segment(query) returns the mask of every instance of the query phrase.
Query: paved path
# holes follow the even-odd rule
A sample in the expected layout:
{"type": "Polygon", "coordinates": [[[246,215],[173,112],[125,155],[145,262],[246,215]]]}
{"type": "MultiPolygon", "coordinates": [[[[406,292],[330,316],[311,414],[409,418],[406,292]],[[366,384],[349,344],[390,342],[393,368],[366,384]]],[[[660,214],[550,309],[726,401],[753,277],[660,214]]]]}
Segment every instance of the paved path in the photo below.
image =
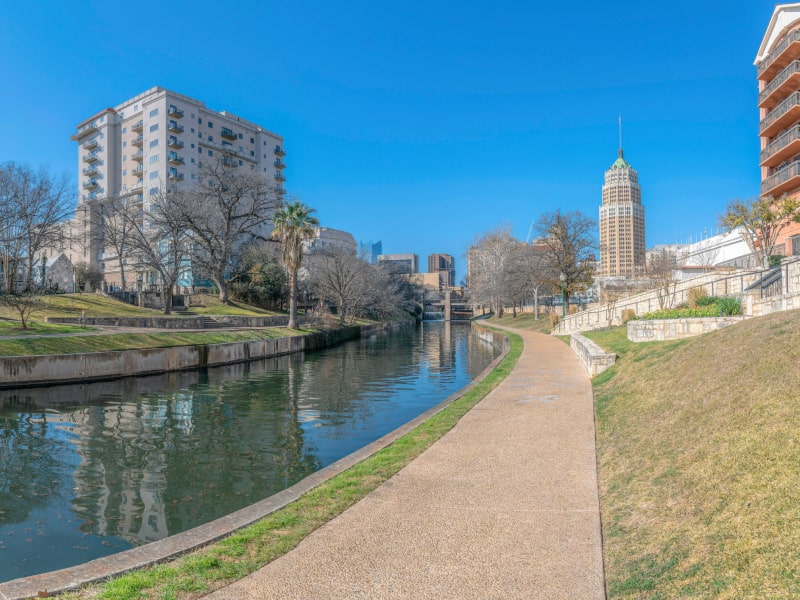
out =
{"type": "Polygon", "coordinates": [[[525,341],[524,353],[512,374],[430,449],[375,491],[301,542],[295,549],[246,578],[206,597],[214,600],[312,598],[484,598],[601,599],[605,597],[595,452],[593,403],[590,380],[579,360],[561,340],[542,334],[519,331],[525,341]]]}

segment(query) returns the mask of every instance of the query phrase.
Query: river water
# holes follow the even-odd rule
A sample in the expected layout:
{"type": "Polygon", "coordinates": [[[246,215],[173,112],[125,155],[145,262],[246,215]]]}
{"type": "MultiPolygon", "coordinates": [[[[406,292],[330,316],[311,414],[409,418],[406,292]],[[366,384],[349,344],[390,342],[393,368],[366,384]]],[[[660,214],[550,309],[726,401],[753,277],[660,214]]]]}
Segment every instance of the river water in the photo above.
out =
{"type": "Polygon", "coordinates": [[[468,383],[490,363],[498,351],[472,334],[468,324],[439,322],[378,334],[317,353],[295,355],[229,366],[88,384],[0,391],[0,582],[66,567],[166,537],[202,524],[272,495],[406,423],[468,383]]]}

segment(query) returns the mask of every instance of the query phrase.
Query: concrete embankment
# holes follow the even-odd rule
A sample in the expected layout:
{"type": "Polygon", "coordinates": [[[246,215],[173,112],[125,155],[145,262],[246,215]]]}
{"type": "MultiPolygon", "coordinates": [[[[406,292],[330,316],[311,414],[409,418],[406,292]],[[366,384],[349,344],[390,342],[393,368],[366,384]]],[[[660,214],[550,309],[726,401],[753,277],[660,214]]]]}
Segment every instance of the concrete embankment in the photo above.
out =
{"type": "Polygon", "coordinates": [[[146,375],[195,368],[228,364],[326,348],[357,337],[363,334],[398,325],[380,323],[356,327],[348,327],[296,336],[226,343],[73,354],[7,357],[0,357],[0,387],[4,388],[67,382],[79,382],[117,378],[133,375],[146,375]]]}
{"type": "MultiPolygon", "coordinates": [[[[199,329],[204,327],[206,322],[203,316],[167,317],[86,317],[82,319],[78,317],[48,317],[44,320],[48,323],[93,326],[110,326],[140,328],[173,329],[199,329]]],[[[208,317],[218,322],[227,324],[234,327],[279,327],[288,325],[288,316],[281,315],[269,316],[209,315],[208,317]]]]}

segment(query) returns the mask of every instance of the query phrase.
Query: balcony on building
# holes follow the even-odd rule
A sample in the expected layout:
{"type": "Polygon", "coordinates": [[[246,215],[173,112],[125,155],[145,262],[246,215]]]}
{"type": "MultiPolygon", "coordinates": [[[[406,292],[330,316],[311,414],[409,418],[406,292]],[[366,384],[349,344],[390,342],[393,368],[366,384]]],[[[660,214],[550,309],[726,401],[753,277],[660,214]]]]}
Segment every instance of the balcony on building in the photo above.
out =
{"type": "Polygon", "coordinates": [[[99,161],[99,158],[96,152],[91,152],[83,156],[83,161],[89,163],[93,163],[99,161]]]}
{"type": "Polygon", "coordinates": [[[97,165],[93,164],[83,169],[82,172],[84,176],[95,177],[98,173],[97,165]]]}
{"type": "Polygon", "coordinates": [[[184,111],[179,109],[174,105],[170,105],[167,113],[169,117],[178,118],[182,118],[184,115],[184,111]]]}
{"type": "Polygon", "coordinates": [[[795,60],[782,70],[777,75],[759,94],[759,107],[764,109],[771,110],[790,93],[796,91],[800,86],[800,60],[795,60]]]}
{"type": "Polygon", "coordinates": [[[284,169],[286,166],[286,164],[279,159],[276,159],[274,163],[274,167],[277,169],[284,169]]]}
{"type": "Polygon", "coordinates": [[[777,44],[766,58],[757,66],[757,78],[761,80],[769,81],[792,61],[800,57],[800,30],[795,30],[788,34],[781,42],[777,44]]]}
{"type": "Polygon", "coordinates": [[[168,127],[169,131],[177,133],[181,133],[184,131],[184,127],[173,120],[169,120],[168,127]]]}
{"type": "Polygon", "coordinates": [[[237,134],[232,130],[228,128],[224,127],[221,130],[221,135],[222,137],[227,139],[234,140],[238,138],[237,134]]]}
{"type": "Polygon", "coordinates": [[[776,167],[785,161],[800,153],[800,125],[795,125],[779,135],[770,142],[760,153],[760,165],[764,167],[776,167]]]}
{"type": "Polygon", "coordinates": [[[169,169],[168,178],[171,181],[175,182],[179,181],[183,181],[184,177],[183,174],[179,173],[176,169],[169,169]]]}
{"type": "Polygon", "coordinates": [[[174,136],[170,136],[169,139],[168,143],[169,147],[179,149],[184,147],[184,142],[180,140],[176,137],[174,136]]]}
{"type": "Polygon", "coordinates": [[[82,148],[86,150],[90,150],[98,148],[98,142],[97,138],[93,138],[82,144],[82,148]]]}
{"type": "Polygon", "coordinates": [[[276,172],[274,176],[274,179],[277,181],[282,182],[286,180],[286,178],[283,174],[282,172],[276,172]]]}
{"type": "Polygon", "coordinates": [[[285,194],[286,190],[281,184],[277,185],[276,184],[275,191],[278,195],[282,195],[285,194]]]}
{"type": "Polygon", "coordinates": [[[140,134],[131,141],[132,145],[141,147],[143,144],[143,135],[140,134]]]}
{"type": "Polygon", "coordinates": [[[793,162],[764,179],[761,186],[761,196],[771,196],[776,198],[788,192],[800,187],[800,162],[793,162]]]}
{"type": "Polygon", "coordinates": [[[84,182],[83,184],[83,188],[87,190],[96,190],[98,186],[98,182],[94,179],[90,179],[90,180],[84,182]]]}
{"type": "Polygon", "coordinates": [[[168,162],[171,164],[178,164],[182,165],[186,163],[185,162],[182,156],[178,155],[177,152],[169,152],[168,158],[168,162]]]}
{"type": "Polygon", "coordinates": [[[144,150],[140,149],[139,150],[131,155],[132,160],[140,162],[143,160],[143,151],[144,150]]]}
{"type": "Polygon", "coordinates": [[[274,149],[274,154],[279,157],[283,157],[286,153],[285,152],[280,145],[276,145],[274,149]]]}
{"type": "Polygon", "coordinates": [[[77,132],[71,136],[71,140],[78,141],[83,138],[98,131],[98,126],[94,123],[89,123],[78,128],[77,132]]]}
{"type": "Polygon", "coordinates": [[[141,119],[135,123],[130,127],[132,131],[141,133],[143,130],[144,124],[142,119],[141,119]]]}
{"type": "Polygon", "coordinates": [[[141,164],[134,168],[131,172],[131,173],[138,177],[142,177],[144,172],[144,168],[141,164]]]}
{"type": "Polygon", "coordinates": [[[95,192],[90,192],[92,193],[84,194],[81,196],[81,200],[85,202],[85,201],[89,201],[96,200],[97,198],[97,193],[95,192]]]}
{"type": "Polygon", "coordinates": [[[772,111],[767,114],[761,122],[759,135],[762,137],[773,137],[790,125],[800,120],[800,92],[795,92],[778,104],[772,111]]]}
{"type": "Polygon", "coordinates": [[[238,163],[236,159],[230,156],[223,156],[222,161],[223,166],[225,166],[234,167],[238,165],[238,163]]]}

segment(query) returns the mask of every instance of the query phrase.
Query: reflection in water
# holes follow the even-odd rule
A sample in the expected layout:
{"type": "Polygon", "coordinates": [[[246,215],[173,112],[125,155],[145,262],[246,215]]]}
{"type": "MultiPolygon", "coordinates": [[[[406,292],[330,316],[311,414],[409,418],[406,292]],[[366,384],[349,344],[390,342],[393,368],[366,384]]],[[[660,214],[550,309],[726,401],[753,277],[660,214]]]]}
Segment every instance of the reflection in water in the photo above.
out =
{"type": "Polygon", "coordinates": [[[162,538],[217,518],[275,493],[378,438],[425,411],[476,376],[496,356],[493,348],[470,333],[469,326],[434,322],[417,328],[375,335],[318,353],[276,358],[225,367],[81,385],[57,386],[0,392],[0,581],[68,566],[162,538]]]}

